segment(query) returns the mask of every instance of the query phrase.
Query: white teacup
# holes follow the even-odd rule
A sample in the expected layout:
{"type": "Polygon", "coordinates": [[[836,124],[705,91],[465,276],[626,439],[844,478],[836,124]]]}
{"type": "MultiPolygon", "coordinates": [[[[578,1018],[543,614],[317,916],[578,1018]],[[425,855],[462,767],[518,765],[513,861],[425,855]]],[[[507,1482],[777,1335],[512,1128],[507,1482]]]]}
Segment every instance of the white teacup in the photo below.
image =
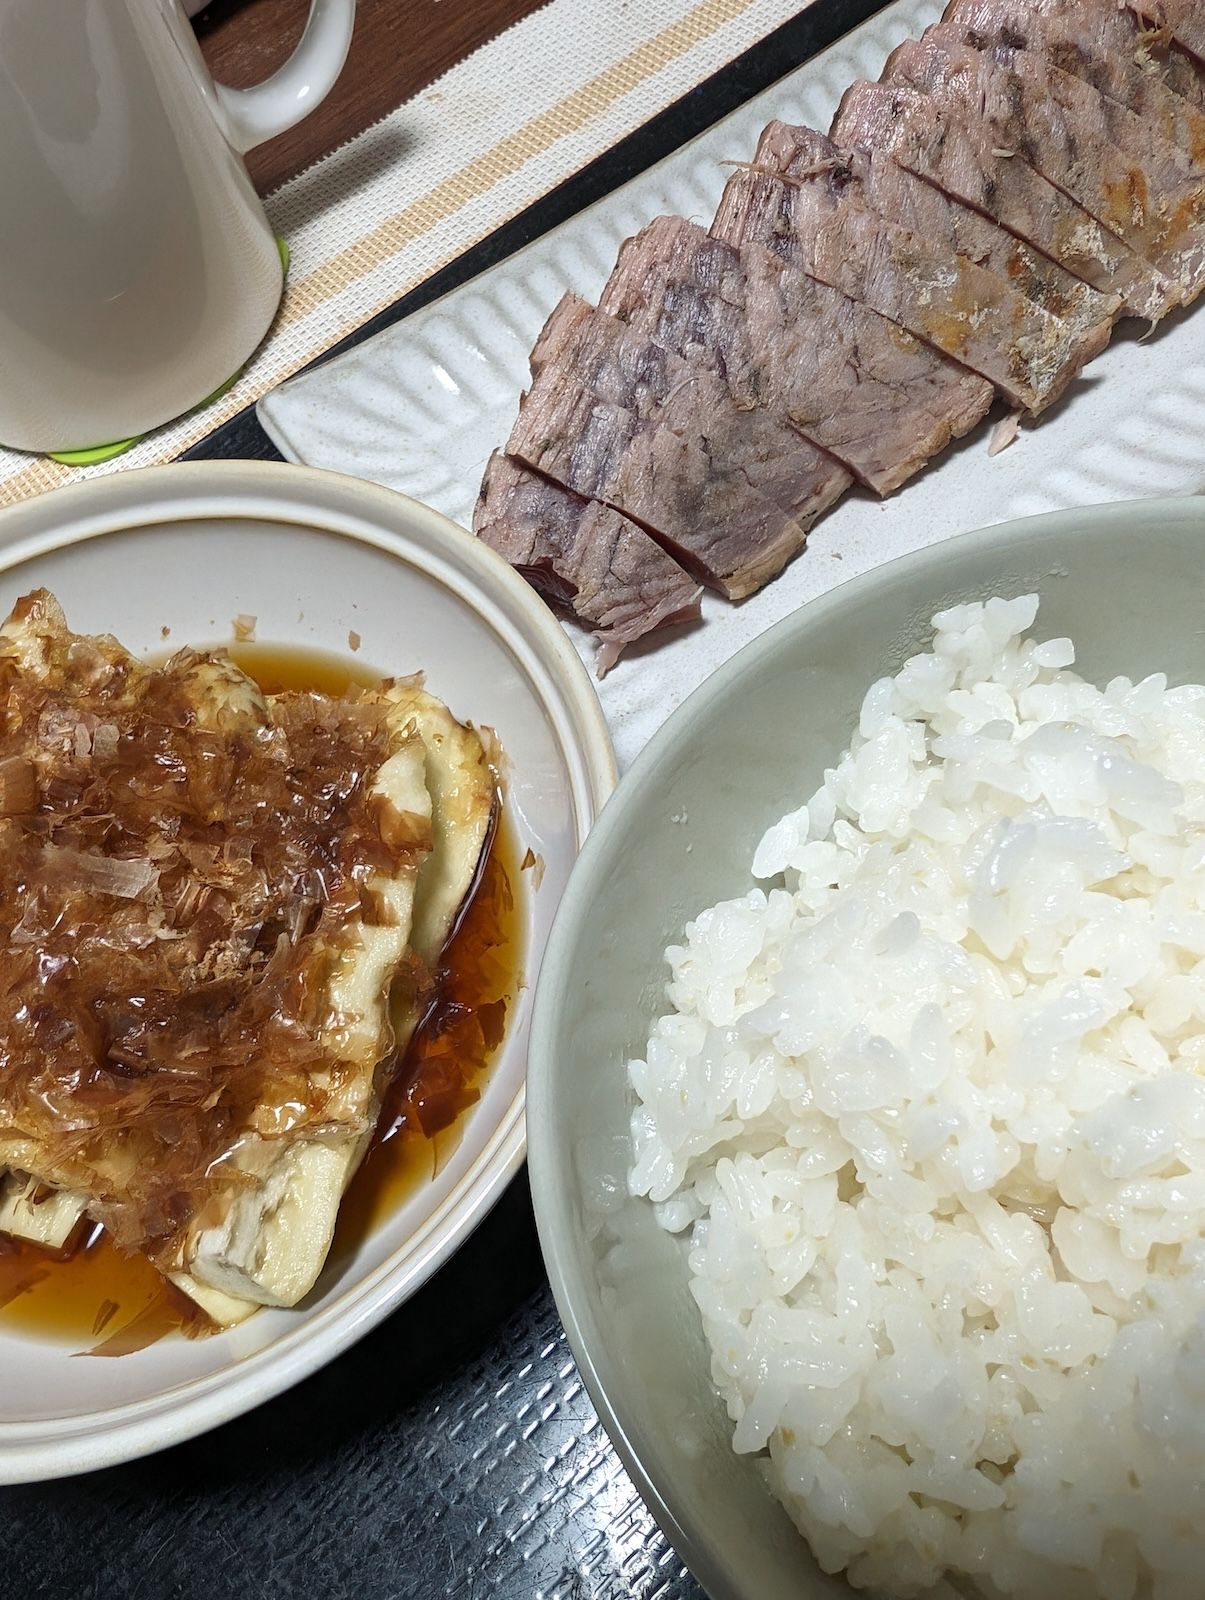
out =
{"type": "Polygon", "coordinates": [[[236,373],[267,332],[282,294],[283,270],[277,246],[241,154],[301,121],[330,90],[345,60],[354,21],[355,0],[313,0],[306,33],[290,61],[263,85],[241,92],[215,84],[206,69],[180,0],[0,0],[0,444],[31,451],[74,451],[138,435],[198,405],[236,373]]]}

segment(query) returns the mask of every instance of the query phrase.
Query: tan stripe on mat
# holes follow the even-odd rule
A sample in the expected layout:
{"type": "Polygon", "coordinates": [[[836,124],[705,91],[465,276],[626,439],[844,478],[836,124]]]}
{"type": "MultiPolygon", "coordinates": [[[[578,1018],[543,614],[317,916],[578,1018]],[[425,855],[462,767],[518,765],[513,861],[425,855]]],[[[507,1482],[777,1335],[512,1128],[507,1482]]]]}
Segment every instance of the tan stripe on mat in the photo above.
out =
{"type": "Polygon", "coordinates": [[[292,323],[355,279],[391,258],[405,242],[441,222],[575,130],[673,60],[749,8],[753,0],[702,0],[691,12],[502,141],[491,150],[400,211],[304,279],[296,286],[296,305],[286,304],[284,322],[292,323]]]}

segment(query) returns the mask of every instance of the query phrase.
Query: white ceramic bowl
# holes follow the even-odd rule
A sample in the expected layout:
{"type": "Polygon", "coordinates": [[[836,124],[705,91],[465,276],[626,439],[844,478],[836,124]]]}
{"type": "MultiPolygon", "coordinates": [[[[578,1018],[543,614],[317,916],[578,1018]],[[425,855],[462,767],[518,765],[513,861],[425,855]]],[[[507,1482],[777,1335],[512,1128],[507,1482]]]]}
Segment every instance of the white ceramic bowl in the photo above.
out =
{"type": "Polygon", "coordinates": [[[20,594],[43,584],[60,596],[74,630],[113,632],[135,652],[162,652],[166,627],[173,645],[229,642],[237,614],[257,617],[257,640],[347,653],[349,632],[361,635],[359,660],[392,674],[424,670],[430,687],[462,717],[497,729],[505,756],[508,807],[521,848],[529,845],[546,863],[541,883],[529,886],[523,904],[524,987],[479,1102],[466,1114],[463,1140],[436,1179],[409,1199],[296,1311],[261,1311],[241,1328],[198,1342],[171,1336],[141,1352],[110,1360],[74,1360],[74,1346],[18,1333],[0,1321],[0,1483],[89,1470],[176,1443],[266,1400],[329,1360],[415,1291],[457,1247],[492,1204],[523,1160],[525,1071],[530,995],[556,905],[583,840],[615,780],[609,740],[588,675],[553,616],[504,562],[445,518],[397,494],[332,474],[275,464],[192,463],[118,474],[53,493],[0,514],[0,616],[20,594]]]}
{"type": "Polygon", "coordinates": [[[1074,639],[1078,671],[1091,681],[1165,671],[1173,683],[1200,682],[1204,672],[1205,502],[1190,498],[1092,507],[1003,524],[923,550],[859,577],[810,604],[747,646],[677,710],[630,770],[586,847],[561,906],[542,973],[531,1040],[529,1121],[530,1177],[540,1238],[556,1301],[587,1389],[620,1456],[653,1513],[713,1600],[853,1600],[848,1586],[822,1573],[766,1485],[756,1458],[731,1450],[732,1426],[711,1381],[711,1360],[689,1283],[687,1238],[662,1232],[647,1201],[628,1195],[633,1096],[625,1063],[645,1049],[650,1022],[665,1010],[665,948],[700,909],[750,888],[753,850],[768,825],[810,794],[850,741],[866,688],[930,643],[933,612],[962,601],[1037,592],[1042,599],[1035,636],[1074,639]]]}

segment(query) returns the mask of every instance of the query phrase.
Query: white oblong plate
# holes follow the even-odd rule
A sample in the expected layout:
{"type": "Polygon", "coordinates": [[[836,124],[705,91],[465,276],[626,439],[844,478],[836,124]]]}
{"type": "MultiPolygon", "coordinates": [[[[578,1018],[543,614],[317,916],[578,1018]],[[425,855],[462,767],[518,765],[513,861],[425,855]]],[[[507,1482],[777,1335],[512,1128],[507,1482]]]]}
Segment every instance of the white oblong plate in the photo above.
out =
{"type": "Polygon", "coordinates": [[[75,631],[113,633],[137,653],[174,645],[230,642],[236,615],[256,616],[257,640],[347,653],[351,632],[360,635],[360,660],[390,675],[424,671],[429,685],[461,717],[496,729],[504,752],[508,808],[519,842],[544,860],[544,877],[523,894],[524,987],[508,1019],[507,1033],[478,1102],[466,1113],[462,1142],[439,1174],[361,1244],[347,1264],[326,1274],[302,1308],[261,1311],[241,1327],[199,1342],[172,1336],[136,1354],[110,1360],[74,1359],[74,1345],[24,1335],[0,1322],[0,1482],[17,1482],[89,1470],[156,1450],[210,1428],[275,1395],[333,1357],[418,1289],[482,1218],[523,1160],[525,1072],[530,995],[557,903],[576,855],[616,776],[608,735],[589,677],[553,616],[501,559],[437,513],[398,494],[325,472],[266,463],[219,462],[175,465],[119,474],[53,493],[0,514],[0,616],[22,592],[44,584],[59,596],[75,631]]]}
{"type": "MultiPolygon", "coordinates": [[[[257,402],[259,419],[287,459],[354,473],[414,494],[468,527],[489,453],[506,441],[529,376],[529,356],[544,321],[567,289],[596,302],[624,240],[664,213],[708,224],[734,162],[752,159],[762,128],[773,119],[825,130],[851,82],[877,79],[892,48],[940,19],[944,0],[892,0],[850,32],[658,163],[476,277],[362,343],[283,383],[257,402]]],[[[989,459],[990,419],[949,448],[898,493],[882,501],[865,490],[853,489],[817,522],[802,553],[773,582],[735,606],[712,594],[703,596],[703,626],[666,631],[626,651],[598,689],[623,769],[628,768],[674,708],[735,653],[775,623],[860,572],[919,548],[992,522],[1106,501],[1203,492],[1201,439],[1205,429],[1205,311],[1169,316],[1150,340],[1133,320],[1116,330],[1109,347],[1037,424],[1027,421],[1014,445],[989,459]]],[[[589,631],[570,623],[573,637],[589,663],[596,650],[589,631]]]]}

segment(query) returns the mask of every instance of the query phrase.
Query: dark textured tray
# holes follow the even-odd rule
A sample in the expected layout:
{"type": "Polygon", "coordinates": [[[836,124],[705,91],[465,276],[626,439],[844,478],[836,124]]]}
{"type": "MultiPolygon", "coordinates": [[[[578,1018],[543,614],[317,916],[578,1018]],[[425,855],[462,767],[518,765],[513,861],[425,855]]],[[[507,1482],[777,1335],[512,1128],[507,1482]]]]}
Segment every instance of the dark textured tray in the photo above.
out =
{"type": "MultiPolygon", "coordinates": [[[[23,1600],[371,1600],[704,1600],[701,1592],[654,1523],[606,1439],[570,1355],[540,1260],[525,1175],[520,1176],[464,1248],[414,1299],[323,1371],[236,1422],[145,1461],[55,1483],[0,1490],[0,1583],[23,1600]]],[[[502,259],[685,142],[879,9],[867,0],[817,0],[808,10],[344,342],[358,342],[502,259]]],[[[189,452],[192,458],[276,458],[276,453],[248,409],[189,452]]]]}
{"type": "Polygon", "coordinates": [[[525,1178],[521,1176],[458,1256],[407,1306],[321,1373],[234,1423],[144,1461],[83,1477],[0,1492],[0,1571],[9,1594],[72,1600],[235,1600],[351,1600],[623,1600],[700,1600],[701,1594],[661,1535],[615,1457],[581,1385],[543,1275],[525,1178]]]}

